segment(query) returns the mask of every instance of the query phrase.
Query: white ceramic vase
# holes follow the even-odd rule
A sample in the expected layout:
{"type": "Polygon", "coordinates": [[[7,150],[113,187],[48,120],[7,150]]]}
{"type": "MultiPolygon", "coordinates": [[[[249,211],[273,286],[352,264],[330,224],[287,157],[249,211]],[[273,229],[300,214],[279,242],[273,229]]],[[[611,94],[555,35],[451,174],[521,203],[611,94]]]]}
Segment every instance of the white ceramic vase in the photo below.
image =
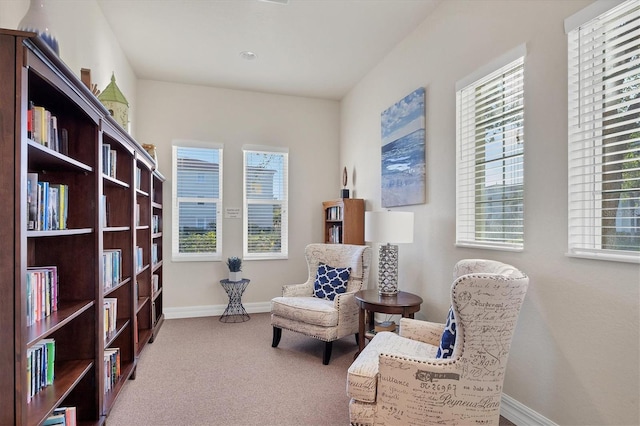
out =
{"type": "Polygon", "coordinates": [[[59,45],[54,33],[52,31],[50,26],[49,11],[48,9],[50,0],[30,0],[30,5],[27,12],[18,25],[18,30],[33,32],[37,33],[47,45],[49,45],[55,53],[59,55],[59,45]]]}
{"type": "Polygon", "coordinates": [[[229,281],[231,282],[235,282],[242,281],[242,273],[240,272],[229,272],[229,281]]]}

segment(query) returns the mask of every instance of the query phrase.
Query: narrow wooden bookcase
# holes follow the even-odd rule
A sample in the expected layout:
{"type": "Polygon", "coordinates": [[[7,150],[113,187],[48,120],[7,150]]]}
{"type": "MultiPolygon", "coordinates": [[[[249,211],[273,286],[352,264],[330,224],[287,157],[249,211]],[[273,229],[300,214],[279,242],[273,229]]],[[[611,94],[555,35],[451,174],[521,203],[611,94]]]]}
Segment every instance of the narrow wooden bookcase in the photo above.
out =
{"type": "Polygon", "coordinates": [[[119,377],[108,379],[105,371],[98,387],[104,390],[101,415],[107,415],[126,379],[133,375],[136,364],[136,356],[134,344],[135,326],[134,315],[136,307],[134,296],[134,209],[131,196],[134,186],[134,161],[136,153],[128,135],[112,121],[102,120],[101,124],[100,165],[102,182],[99,203],[100,209],[102,266],[100,284],[100,290],[103,297],[101,306],[103,316],[101,326],[102,346],[100,351],[103,355],[102,362],[108,351],[119,350],[120,366],[119,377]],[[105,310],[109,305],[108,301],[115,299],[117,305],[115,327],[109,327],[108,315],[105,310]]]}
{"type": "Polygon", "coordinates": [[[324,243],[349,244],[364,245],[364,199],[341,198],[323,202],[323,221],[324,243]]]}
{"type": "Polygon", "coordinates": [[[164,320],[163,305],[163,253],[162,249],[163,227],[163,204],[162,197],[163,185],[165,178],[159,171],[155,170],[152,175],[151,204],[152,214],[151,221],[151,266],[152,280],[151,284],[152,304],[152,336],[150,341],[153,342],[164,320]]]}
{"type": "Polygon", "coordinates": [[[151,313],[151,226],[151,177],[152,165],[141,156],[137,155],[135,164],[136,168],[134,200],[135,206],[135,233],[134,237],[135,247],[135,289],[137,304],[135,319],[137,326],[135,332],[136,353],[140,354],[145,345],[150,341],[153,331],[153,321],[151,313]]]}
{"type": "Polygon", "coordinates": [[[0,238],[4,241],[0,256],[0,374],[0,424],[39,425],[58,407],[76,407],[77,421],[82,424],[102,425],[127,378],[134,377],[138,355],[162,322],[161,290],[152,292],[152,272],[161,276],[161,258],[152,264],[152,249],[161,256],[161,232],[152,231],[152,213],[161,216],[161,175],[155,171],[154,159],[111,118],[108,111],[51,49],[32,33],[0,29],[0,195],[4,201],[0,205],[0,238]],[[46,387],[33,382],[43,367],[31,361],[34,353],[46,353],[42,339],[53,339],[55,346],[54,378],[46,387]],[[138,268],[137,252],[142,251],[142,268],[138,268]],[[152,184],[160,186],[158,201],[152,184]]]}

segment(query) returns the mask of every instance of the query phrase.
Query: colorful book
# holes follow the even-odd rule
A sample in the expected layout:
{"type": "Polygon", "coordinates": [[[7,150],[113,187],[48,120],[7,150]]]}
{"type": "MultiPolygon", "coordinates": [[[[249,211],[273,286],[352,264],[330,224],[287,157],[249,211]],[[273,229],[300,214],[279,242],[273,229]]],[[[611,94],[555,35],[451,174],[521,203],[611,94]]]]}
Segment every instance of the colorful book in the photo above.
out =
{"type": "Polygon", "coordinates": [[[38,173],[28,173],[27,176],[27,230],[37,230],[38,218],[37,219],[38,207],[38,198],[37,194],[38,188],[38,173]]]}

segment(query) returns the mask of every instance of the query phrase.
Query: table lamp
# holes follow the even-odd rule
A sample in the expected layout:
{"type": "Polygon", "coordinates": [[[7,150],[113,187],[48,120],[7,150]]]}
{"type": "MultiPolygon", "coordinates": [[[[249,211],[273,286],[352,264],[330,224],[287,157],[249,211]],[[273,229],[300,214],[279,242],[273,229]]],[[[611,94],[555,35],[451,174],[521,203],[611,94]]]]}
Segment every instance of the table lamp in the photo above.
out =
{"type": "Polygon", "coordinates": [[[387,296],[395,296],[398,292],[398,248],[397,243],[413,243],[413,230],[414,216],[413,212],[383,211],[379,211],[373,212],[365,212],[365,241],[377,243],[381,243],[379,250],[378,275],[378,290],[380,295],[387,296]]]}

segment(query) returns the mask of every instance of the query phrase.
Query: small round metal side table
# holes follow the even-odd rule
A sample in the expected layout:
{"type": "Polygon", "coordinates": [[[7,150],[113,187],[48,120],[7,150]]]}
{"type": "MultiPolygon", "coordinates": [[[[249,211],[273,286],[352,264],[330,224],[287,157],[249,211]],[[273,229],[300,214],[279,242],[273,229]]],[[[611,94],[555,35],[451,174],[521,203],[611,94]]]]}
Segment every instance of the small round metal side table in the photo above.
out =
{"type": "Polygon", "coordinates": [[[243,279],[240,281],[229,281],[228,278],[220,281],[221,286],[224,288],[229,298],[229,303],[221,317],[220,316],[219,321],[227,323],[235,323],[248,321],[250,317],[243,306],[241,299],[242,295],[250,281],[249,279],[243,279]]]}

